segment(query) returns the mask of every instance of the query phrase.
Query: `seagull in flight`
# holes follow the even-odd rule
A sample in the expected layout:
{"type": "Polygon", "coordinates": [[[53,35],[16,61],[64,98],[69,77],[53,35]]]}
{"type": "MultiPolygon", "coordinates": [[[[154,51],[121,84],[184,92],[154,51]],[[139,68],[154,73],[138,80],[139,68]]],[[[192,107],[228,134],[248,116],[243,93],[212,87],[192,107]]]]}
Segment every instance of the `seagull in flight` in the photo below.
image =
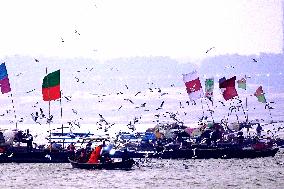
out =
{"type": "Polygon", "coordinates": [[[76,30],[75,29],[75,34],[76,32],[79,36],[81,34],[76,30]]]}
{"type": "Polygon", "coordinates": [[[207,53],[213,49],[214,48],[216,47],[212,47],[205,52],[207,53]]]}
{"type": "Polygon", "coordinates": [[[127,101],[128,101],[133,104],[135,103],[131,100],[129,99],[123,99],[127,101]]]}
{"type": "Polygon", "coordinates": [[[139,91],[133,96],[137,96],[140,92],[141,94],[141,91],[139,91]]]}

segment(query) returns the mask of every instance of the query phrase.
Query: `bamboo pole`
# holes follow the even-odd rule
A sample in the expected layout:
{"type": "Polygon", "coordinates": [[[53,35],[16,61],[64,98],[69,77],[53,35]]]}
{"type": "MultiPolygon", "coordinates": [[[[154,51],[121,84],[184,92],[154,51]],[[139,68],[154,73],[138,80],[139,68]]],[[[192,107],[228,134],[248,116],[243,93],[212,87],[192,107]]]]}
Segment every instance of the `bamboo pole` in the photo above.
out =
{"type": "MultiPolygon", "coordinates": [[[[50,151],[50,153],[52,149],[51,144],[51,124],[50,123],[52,122],[48,121],[49,127],[49,137],[50,151]]],[[[50,111],[51,107],[50,98],[50,91],[48,89],[48,91],[49,107],[48,105],[49,109],[48,114],[48,120],[50,117],[50,111]]],[[[46,68],[46,77],[48,75],[47,66],[46,68]]],[[[47,86],[48,84],[48,77],[47,79],[47,86]]]]}
{"type": "Polygon", "coordinates": [[[14,103],[13,96],[11,92],[11,100],[14,114],[15,122],[16,130],[17,128],[17,121],[18,123],[15,109],[14,103]]]}
{"type": "MultiPolygon", "coordinates": [[[[205,100],[208,108],[208,112],[209,111],[212,118],[213,124],[215,123],[213,116],[213,114],[211,110],[210,109],[209,105],[207,99],[208,101],[210,99],[206,98],[207,100],[206,100],[205,100]]],[[[213,105],[213,100],[212,103],[213,105]]]]}
{"type": "MultiPolygon", "coordinates": [[[[62,98],[62,90],[60,90],[60,111],[61,121],[62,121],[63,115],[62,100],[61,96],[62,98]]],[[[62,122],[61,126],[61,127],[62,137],[64,133],[64,126],[62,122]]],[[[63,141],[63,149],[64,147],[64,139],[63,141]]]]}
{"type": "Polygon", "coordinates": [[[202,117],[204,118],[205,113],[204,110],[202,98],[201,97],[201,102],[203,115],[202,117]]]}
{"type": "Polygon", "coordinates": [[[240,104],[243,111],[243,113],[246,121],[247,120],[248,120],[247,116],[243,107],[242,103],[240,101],[241,101],[239,97],[240,96],[237,96],[237,100],[239,100],[240,104]]]}

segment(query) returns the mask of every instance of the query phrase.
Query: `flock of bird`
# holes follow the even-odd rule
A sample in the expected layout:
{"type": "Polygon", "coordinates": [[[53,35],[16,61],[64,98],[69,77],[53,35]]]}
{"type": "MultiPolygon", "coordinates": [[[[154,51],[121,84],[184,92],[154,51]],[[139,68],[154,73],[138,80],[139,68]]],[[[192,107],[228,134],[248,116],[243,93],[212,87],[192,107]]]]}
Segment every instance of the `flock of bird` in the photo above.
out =
{"type": "MultiPolygon", "coordinates": [[[[166,96],[169,95],[169,91],[164,91],[159,87],[153,87],[153,83],[148,82],[147,84],[150,85],[147,90],[135,92],[132,98],[123,98],[123,101],[127,102],[134,106],[133,109],[141,109],[145,112],[153,112],[153,123],[159,123],[161,118],[169,118],[173,121],[178,123],[183,124],[183,121],[180,117],[181,112],[185,116],[189,114],[185,111],[170,111],[167,109],[163,110],[166,103],[166,96]],[[157,99],[164,98],[160,101],[159,106],[153,108],[152,105],[147,105],[152,102],[135,103],[135,97],[138,97],[144,93],[144,97],[146,92],[155,93],[159,94],[157,99]]],[[[53,115],[46,116],[46,114],[41,107],[38,111],[31,113],[31,118],[36,124],[40,124],[45,123],[49,124],[53,122],[53,115]]],[[[111,123],[100,113],[97,114],[99,119],[96,123],[98,129],[102,129],[106,132],[115,125],[115,123],[111,123]]],[[[136,115],[135,114],[133,118],[129,118],[129,115],[126,115],[127,121],[127,126],[130,130],[135,131],[136,129],[136,124],[140,122],[144,115],[136,115]]],[[[85,84],[87,82],[80,78],[79,74],[86,75],[85,71],[91,72],[95,70],[94,66],[90,68],[86,68],[82,70],[77,70],[74,75],[74,79],[75,83],[85,84]]],[[[198,104],[194,101],[185,100],[185,102],[181,101],[178,101],[179,109],[183,110],[186,107],[183,105],[191,106],[195,106],[198,104]]],[[[67,123],[70,127],[70,129],[76,127],[80,128],[80,121],[84,119],[81,117],[74,120],[67,121],[67,123]]],[[[224,102],[220,101],[216,102],[214,108],[212,103],[211,109],[207,103],[208,107],[206,111],[210,112],[211,117],[214,112],[214,110],[218,107],[217,103],[219,103],[223,106],[225,106],[224,102]]],[[[95,94],[89,93],[98,97],[98,103],[103,103],[105,98],[114,94],[95,94]]],[[[237,105],[230,106],[229,109],[230,113],[240,111],[242,101],[239,101],[237,105]]],[[[67,103],[71,103],[73,98],[71,94],[67,96],[62,96],[62,99],[66,100],[67,103]]],[[[212,47],[205,51],[206,55],[217,48],[212,47]]],[[[79,111],[72,107],[72,113],[77,116],[79,113],[79,111]]],[[[122,104],[115,109],[120,112],[125,106],[122,104]]],[[[34,88],[25,92],[28,94],[35,92],[37,89],[34,88]]],[[[8,114],[12,111],[7,109],[5,113],[0,114],[0,116],[5,116],[5,114],[8,114]]],[[[123,95],[126,93],[122,91],[120,91],[113,93],[119,95],[123,95]]],[[[77,29],[73,32],[80,37],[81,34],[77,29]]],[[[274,109],[268,103],[264,108],[270,109],[274,109]]],[[[120,71],[116,68],[111,66],[110,71],[120,71]]],[[[124,83],[125,90],[129,90],[131,87],[124,83]]],[[[64,37],[60,37],[61,43],[65,43],[64,37]]],[[[23,122],[25,118],[21,117],[17,122],[23,122]]],[[[41,61],[37,58],[33,58],[35,62],[38,63],[41,61]]],[[[18,77],[24,74],[23,73],[19,73],[15,75],[18,77]]],[[[31,107],[36,108],[39,102],[35,102],[37,103],[31,107]]],[[[230,65],[224,68],[233,68],[235,67],[230,65]]],[[[252,62],[259,62],[254,57],[252,62]]],[[[175,87],[177,84],[171,84],[170,87],[175,87]]],[[[208,117],[203,115],[201,119],[208,117]]],[[[101,83],[97,85],[103,85],[101,83]]],[[[87,76],[92,77],[88,75],[88,73],[87,76]]]]}

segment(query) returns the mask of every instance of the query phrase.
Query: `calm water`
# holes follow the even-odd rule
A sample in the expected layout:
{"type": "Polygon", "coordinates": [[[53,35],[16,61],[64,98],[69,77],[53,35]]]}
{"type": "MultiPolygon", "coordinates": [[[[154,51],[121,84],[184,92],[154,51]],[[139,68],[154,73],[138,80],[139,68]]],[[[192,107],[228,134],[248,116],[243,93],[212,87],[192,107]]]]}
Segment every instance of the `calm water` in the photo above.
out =
{"type": "Polygon", "coordinates": [[[70,164],[1,164],[0,171],[1,178],[0,189],[11,188],[96,188],[188,188],[274,188],[284,188],[284,148],[274,157],[251,159],[235,159],[223,160],[219,159],[199,160],[159,160],[157,159],[139,160],[140,166],[129,171],[111,170],[85,170],[73,169],[70,164]]]}

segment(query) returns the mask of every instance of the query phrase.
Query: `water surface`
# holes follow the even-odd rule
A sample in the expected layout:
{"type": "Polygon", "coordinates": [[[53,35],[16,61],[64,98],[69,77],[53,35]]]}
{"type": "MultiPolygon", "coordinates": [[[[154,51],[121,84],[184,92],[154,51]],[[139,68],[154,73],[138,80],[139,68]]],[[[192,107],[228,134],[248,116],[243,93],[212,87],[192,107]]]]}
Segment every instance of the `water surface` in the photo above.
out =
{"type": "Polygon", "coordinates": [[[8,164],[1,164],[0,168],[1,176],[0,189],[11,188],[66,188],[75,188],[73,189],[88,188],[146,188],[265,188],[284,189],[284,148],[277,153],[275,157],[271,157],[252,159],[220,159],[198,160],[191,159],[183,160],[139,159],[139,166],[135,166],[132,170],[128,171],[116,170],[87,170],[73,169],[70,164],[18,164],[14,163],[8,164]]]}

